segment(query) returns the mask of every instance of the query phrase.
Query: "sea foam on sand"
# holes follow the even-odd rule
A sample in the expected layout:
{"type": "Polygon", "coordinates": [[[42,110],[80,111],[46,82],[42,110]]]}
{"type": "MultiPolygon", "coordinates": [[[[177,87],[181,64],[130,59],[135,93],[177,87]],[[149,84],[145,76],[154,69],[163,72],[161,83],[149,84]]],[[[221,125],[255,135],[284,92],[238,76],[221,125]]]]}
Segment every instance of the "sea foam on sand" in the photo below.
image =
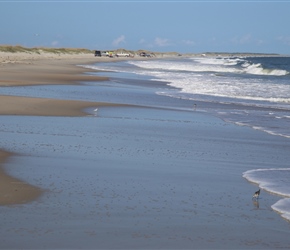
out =
{"type": "MultiPolygon", "coordinates": [[[[253,182],[258,184],[260,188],[269,192],[277,195],[286,197],[290,197],[290,188],[289,184],[290,174],[290,168],[272,168],[268,169],[260,169],[250,170],[243,173],[243,177],[247,179],[248,181],[253,182]]],[[[271,206],[274,210],[281,214],[282,217],[290,221],[290,198],[283,198],[271,206]]]]}

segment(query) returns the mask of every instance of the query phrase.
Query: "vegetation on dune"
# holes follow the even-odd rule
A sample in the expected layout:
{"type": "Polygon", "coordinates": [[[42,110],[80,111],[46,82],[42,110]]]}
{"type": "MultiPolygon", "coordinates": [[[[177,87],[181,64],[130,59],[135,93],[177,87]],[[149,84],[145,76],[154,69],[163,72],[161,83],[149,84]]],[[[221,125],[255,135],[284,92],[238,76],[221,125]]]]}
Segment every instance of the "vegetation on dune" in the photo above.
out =
{"type": "Polygon", "coordinates": [[[20,46],[2,46],[4,45],[0,46],[0,51],[3,52],[9,52],[13,53],[20,52],[27,52],[28,49],[24,48],[20,46]]]}
{"type": "Polygon", "coordinates": [[[34,53],[41,54],[39,53],[44,53],[63,54],[90,54],[94,52],[92,51],[87,49],[79,48],[50,48],[42,47],[28,48],[17,45],[17,46],[4,45],[0,45],[0,51],[3,52],[18,53],[16,52],[34,53]]]}

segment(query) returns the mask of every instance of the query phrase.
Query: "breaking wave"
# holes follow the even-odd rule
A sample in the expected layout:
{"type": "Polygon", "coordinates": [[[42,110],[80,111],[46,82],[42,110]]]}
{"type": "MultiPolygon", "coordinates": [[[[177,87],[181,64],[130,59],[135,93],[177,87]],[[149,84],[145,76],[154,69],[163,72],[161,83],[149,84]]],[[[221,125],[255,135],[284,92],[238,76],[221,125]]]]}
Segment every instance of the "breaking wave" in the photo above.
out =
{"type": "Polygon", "coordinates": [[[257,75],[281,76],[284,76],[290,74],[290,72],[286,70],[277,68],[267,68],[267,66],[263,66],[262,63],[254,63],[249,60],[245,58],[200,58],[198,59],[192,59],[201,64],[205,64],[209,66],[207,70],[215,72],[221,72],[221,68],[225,68],[223,72],[229,72],[230,70],[235,73],[243,73],[257,75]],[[237,66],[239,65],[242,67],[227,67],[230,66],[237,66]],[[222,66],[227,66],[225,67],[220,67],[222,66]],[[215,66],[217,70],[214,69],[215,66]]]}

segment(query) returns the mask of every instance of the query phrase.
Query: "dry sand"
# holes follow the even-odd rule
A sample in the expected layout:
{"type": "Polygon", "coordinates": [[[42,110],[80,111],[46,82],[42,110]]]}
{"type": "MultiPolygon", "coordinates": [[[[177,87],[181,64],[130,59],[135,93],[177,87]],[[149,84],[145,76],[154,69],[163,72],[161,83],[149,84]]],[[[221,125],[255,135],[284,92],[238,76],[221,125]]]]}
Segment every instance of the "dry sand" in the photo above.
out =
{"type": "Polygon", "coordinates": [[[85,70],[81,67],[77,67],[74,65],[84,63],[109,60],[106,58],[94,58],[93,55],[88,55],[84,58],[85,57],[76,58],[73,56],[70,58],[65,57],[61,59],[61,57],[56,58],[44,59],[37,59],[26,61],[29,60],[20,53],[20,60],[16,61],[13,60],[9,61],[0,56],[0,71],[1,75],[0,82],[0,86],[26,86],[30,85],[55,84],[76,84],[81,81],[93,81],[104,80],[107,78],[97,76],[87,75],[83,75],[84,71],[88,72],[90,69],[85,70]]]}

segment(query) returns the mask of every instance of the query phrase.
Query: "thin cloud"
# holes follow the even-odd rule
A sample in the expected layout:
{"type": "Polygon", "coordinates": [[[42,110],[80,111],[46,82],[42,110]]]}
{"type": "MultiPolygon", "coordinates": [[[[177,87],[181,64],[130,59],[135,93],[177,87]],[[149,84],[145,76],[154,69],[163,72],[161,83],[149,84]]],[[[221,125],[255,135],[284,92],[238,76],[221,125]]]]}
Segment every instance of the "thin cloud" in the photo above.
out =
{"type": "Polygon", "coordinates": [[[194,41],[190,40],[182,40],[182,43],[189,46],[194,46],[196,43],[194,41]]]}
{"type": "Polygon", "coordinates": [[[156,45],[160,47],[170,46],[171,44],[169,40],[167,39],[165,39],[157,37],[157,39],[156,37],[154,41],[155,45],[156,45]]]}
{"type": "Polygon", "coordinates": [[[142,38],[142,39],[139,40],[139,44],[146,44],[146,40],[142,38]]]}
{"type": "Polygon", "coordinates": [[[286,45],[289,45],[290,47],[290,36],[281,36],[276,39],[286,45]]]}
{"type": "Polygon", "coordinates": [[[244,35],[244,36],[240,38],[239,43],[242,44],[250,43],[252,40],[252,36],[249,34],[248,34],[244,35]]]}
{"type": "Polygon", "coordinates": [[[148,41],[143,38],[139,40],[139,44],[148,48],[160,47],[164,47],[174,45],[169,41],[171,40],[163,38],[157,37],[152,41],[148,41]]]}
{"type": "Polygon", "coordinates": [[[52,46],[57,46],[59,43],[59,41],[54,41],[52,42],[51,43],[52,46]]]}
{"type": "Polygon", "coordinates": [[[120,46],[118,45],[123,44],[127,41],[125,41],[125,37],[126,36],[122,35],[117,38],[112,42],[113,46],[120,46]]]}
{"type": "Polygon", "coordinates": [[[232,42],[238,44],[246,44],[252,42],[252,38],[251,34],[246,34],[246,35],[239,37],[237,37],[237,36],[232,39],[232,42]]]}
{"type": "Polygon", "coordinates": [[[265,41],[261,39],[258,39],[254,37],[253,38],[251,34],[246,34],[246,35],[239,37],[234,37],[231,41],[233,42],[231,43],[242,45],[250,44],[261,45],[265,43],[265,41]]]}

